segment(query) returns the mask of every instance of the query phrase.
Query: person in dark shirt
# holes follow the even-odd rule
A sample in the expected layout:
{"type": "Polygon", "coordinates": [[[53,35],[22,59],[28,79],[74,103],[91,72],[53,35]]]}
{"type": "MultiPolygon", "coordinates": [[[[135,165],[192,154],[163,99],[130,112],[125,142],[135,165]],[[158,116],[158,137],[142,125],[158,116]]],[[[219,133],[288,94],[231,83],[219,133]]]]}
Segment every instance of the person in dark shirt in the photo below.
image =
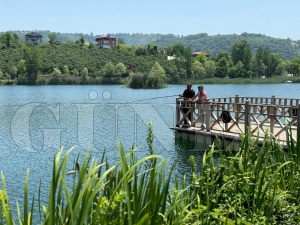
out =
{"type": "MultiPolygon", "coordinates": [[[[190,84],[187,84],[187,88],[184,90],[183,94],[178,95],[183,98],[185,101],[189,101],[195,96],[195,92],[192,88],[192,84],[188,83],[190,84]]],[[[188,122],[185,118],[184,123],[184,124],[188,124],[191,125],[191,113],[189,113],[188,116],[189,121],[188,122]]],[[[187,108],[182,108],[183,112],[186,113],[189,109],[187,108]]]]}

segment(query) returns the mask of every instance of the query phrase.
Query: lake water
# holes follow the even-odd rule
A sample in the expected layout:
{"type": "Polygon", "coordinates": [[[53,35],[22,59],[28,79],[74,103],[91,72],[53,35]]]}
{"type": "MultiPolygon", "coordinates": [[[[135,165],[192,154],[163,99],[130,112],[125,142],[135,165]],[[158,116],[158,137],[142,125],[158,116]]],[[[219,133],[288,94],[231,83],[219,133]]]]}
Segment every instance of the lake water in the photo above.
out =
{"type": "MultiPolygon", "coordinates": [[[[195,155],[199,163],[204,151],[209,149],[209,146],[174,139],[174,131],[170,128],[175,126],[175,97],[185,89],[186,85],[169,85],[166,89],[150,90],[138,90],[128,89],[118,85],[107,86],[103,85],[97,86],[0,86],[1,103],[0,116],[0,169],[5,175],[10,202],[14,203],[16,199],[22,203],[24,181],[27,168],[30,169],[29,181],[30,185],[30,194],[36,194],[41,179],[42,185],[42,196],[46,196],[48,192],[48,185],[51,178],[53,155],[62,147],[66,149],[77,146],[70,158],[74,160],[79,152],[84,153],[86,149],[90,149],[91,155],[100,160],[104,149],[109,160],[113,163],[118,161],[117,141],[121,141],[125,149],[129,150],[130,146],[139,147],[137,154],[141,157],[148,154],[148,150],[146,140],[149,120],[153,123],[155,152],[171,162],[178,160],[176,172],[179,176],[189,172],[189,164],[188,159],[190,155],[195,155]]],[[[264,85],[251,84],[247,85],[208,85],[204,86],[210,98],[219,97],[231,97],[237,94],[241,96],[266,97],[274,96],[285,98],[300,98],[299,90],[300,84],[276,84],[264,85]]],[[[196,91],[198,85],[194,85],[196,91]]],[[[72,169],[72,161],[69,168],[72,169]]]]}

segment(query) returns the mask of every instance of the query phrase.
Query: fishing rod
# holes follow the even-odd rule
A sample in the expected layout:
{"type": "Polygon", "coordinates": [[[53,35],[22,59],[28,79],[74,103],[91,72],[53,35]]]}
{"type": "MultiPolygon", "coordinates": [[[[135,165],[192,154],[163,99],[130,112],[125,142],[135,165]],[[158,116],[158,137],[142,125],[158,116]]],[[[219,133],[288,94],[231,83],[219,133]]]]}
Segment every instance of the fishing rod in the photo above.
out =
{"type": "Polygon", "coordinates": [[[144,101],[157,99],[164,98],[173,97],[178,96],[178,94],[176,95],[164,96],[160,97],[150,98],[145,99],[135,100],[128,102],[123,103],[125,104],[136,102],[139,102],[144,101]]]}

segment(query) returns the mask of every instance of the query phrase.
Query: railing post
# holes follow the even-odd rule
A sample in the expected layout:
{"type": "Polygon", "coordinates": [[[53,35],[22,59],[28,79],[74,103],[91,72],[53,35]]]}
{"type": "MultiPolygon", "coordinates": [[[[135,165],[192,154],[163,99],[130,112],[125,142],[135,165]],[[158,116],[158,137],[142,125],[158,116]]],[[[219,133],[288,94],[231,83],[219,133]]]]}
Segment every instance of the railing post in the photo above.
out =
{"type": "Polygon", "coordinates": [[[179,127],[180,123],[180,99],[178,96],[176,99],[176,127],[179,127]]]}
{"type": "Polygon", "coordinates": [[[188,103],[189,109],[187,110],[191,110],[190,111],[189,115],[190,113],[190,120],[192,126],[194,123],[194,114],[193,116],[194,109],[193,105],[194,103],[190,101],[188,103]]]}
{"type": "Polygon", "coordinates": [[[274,129],[275,121],[274,116],[275,118],[275,95],[273,95],[271,101],[271,106],[272,104],[270,112],[271,115],[270,120],[270,133],[273,134],[274,134],[274,129]]]}
{"type": "Polygon", "coordinates": [[[249,123],[249,100],[247,99],[245,103],[245,128],[244,133],[246,134],[248,129],[249,123]]]}
{"type": "Polygon", "coordinates": [[[298,105],[297,114],[297,144],[299,144],[300,142],[300,105],[298,105]]]}
{"type": "Polygon", "coordinates": [[[234,109],[235,113],[235,118],[237,122],[238,120],[239,113],[238,112],[240,111],[238,103],[239,103],[239,95],[236,95],[235,98],[235,105],[234,109]]]}
{"type": "Polygon", "coordinates": [[[210,102],[209,98],[206,99],[205,108],[205,115],[206,119],[205,117],[206,125],[206,131],[209,132],[210,132],[210,125],[211,127],[210,118],[210,113],[211,115],[210,110],[210,102]]]}

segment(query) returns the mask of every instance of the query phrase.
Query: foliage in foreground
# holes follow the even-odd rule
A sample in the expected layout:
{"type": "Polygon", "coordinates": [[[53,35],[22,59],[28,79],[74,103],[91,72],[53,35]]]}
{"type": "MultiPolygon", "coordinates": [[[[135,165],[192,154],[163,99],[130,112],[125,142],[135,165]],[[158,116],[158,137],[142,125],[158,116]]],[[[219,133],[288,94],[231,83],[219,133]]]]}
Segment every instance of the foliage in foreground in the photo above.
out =
{"type": "MultiPolygon", "coordinates": [[[[192,204],[192,210],[194,218],[192,221],[200,221],[205,224],[299,224],[300,220],[300,209],[299,205],[300,181],[299,165],[300,159],[300,146],[295,144],[295,142],[288,136],[288,148],[286,152],[278,142],[267,134],[262,146],[259,143],[258,139],[254,139],[251,135],[247,134],[240,144],[239,151],[235,154],[229,149],[225,152],[212,150],[204,155],[203,160],[202,171],[199,176],[194,173],[192,175],[193,179],[191,187],[196,191],[193,194],[195,200],[192,204]],[[220,156],[217,163],[214,156],[217,151],[220,156]]],[[[195,170],[195,166],[193,166],[193,171],[195,170]]]]}
{"type": "MultiPolygon", "coordinates": [[[[191,180],[187,180],[184,176],[180,181],[174,178],[176,174],[172,173],[174,167],[168,168],[167,163],[154,153],[152,127],[150,123],[147,141],[149,148],[149,155],[139,160],[132,149],[126,154],[121,144],[118,144],[120,161],[112,167],[103,157],[100,163],[90,158],[88,151],[81,162],[77,161],[73,171],[67,171],[67,165],[72,149],[65,152],[61,150],[55,157],[53,161],[53,170],[49,193],[48,206],[42,206],[39,198],[38,203],[40,215],[34,214],[35,201],[29,203],[28,196],[28,172],[25,179],[24,194],[24,204],[22,210],[17,206],[19,224],[33,224],[33,216],[41,216],[41,224],[169,224],[299,224],[300,220],[299,196],[300,192],[300,176],[299,172],[300,148],[292,139],[288,138],[288,150],[284,151],[278,143],[267,134],[262,146],[249,134],[245,135],[238,152],[234,152],[229,149],[220,151],[215,150],[213,145],[211,151],[205,153],[199,174],[195,174],[196,168],[195,160],[191,156],[191,180]],[[75,176],[71,186],[67,180],[67,174],[75,176]]],[[[5,180],[2,173],[2,182],[3,188],[0,193],[0,224],[15,224],[16,222],[12,215],[5,186],[5,180]]]]}

